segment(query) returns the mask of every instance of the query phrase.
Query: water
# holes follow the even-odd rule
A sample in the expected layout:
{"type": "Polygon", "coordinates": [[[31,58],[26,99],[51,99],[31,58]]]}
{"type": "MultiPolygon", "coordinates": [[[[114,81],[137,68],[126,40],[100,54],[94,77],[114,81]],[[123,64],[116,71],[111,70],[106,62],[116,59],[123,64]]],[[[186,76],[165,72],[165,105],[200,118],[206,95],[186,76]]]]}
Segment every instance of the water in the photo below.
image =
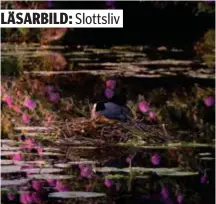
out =
{"type": "MultiPolygon", "coordinates": [[[[47,101],[41,104],[42,110],[36,119],[29,125],[25,125],[19,120],[20,116],[10,112],[6,106],[2,107],[9,119],[15,120],[13,128],[8,128],[8,134],[3,134],[1,140],[1,183],[2,203],[134,203],[214,203],[215,166],[214,168],[215,151],[212,133],[196,136],[195,128],[191,130],[193,134],[187,130],[184,134],[165,136],[162,128],[157,128],[152,123],[151,130],[142,129],[138,134],[129,141],[131,134],[129,130],[126,131],[116,124],[107,124],[97,132],[89,121],[89,109],[83,105],[87,97],[89,104],[101,98],[103,75],[117,75],[123,86],[128,86],[129,100],[135,100],[138,93],[142,92],[147,95],[163,84],[168,93],[164,94],[157,91],[152,99],[153,103],[161,105],[164,96],[170,97],[173,90],[177,93],[181,84],[177,84],[184,78],[187,88],[186,93],[190,93],[191,87],[198,82],[205,88],[211,86],[213,82],[213,70],[205,69],[205,65],[193,59],[191,54],[177,49],[168,50],[164,48],[156,49],[140,46],[136,47],[116,47],[105,49],[98,49],[86,46],[82,47],[77,47],[73,49],[65,47],[46,47],[42,48],[32,44],[23,46],[2,45],[3,70],[3,82],[9,79],[5,75],[15,75],[14,82],[17,77],[30,76],[30,88],[33,80],[37,79],[48,84],[57,84],[61,92],[61,97],[68,103],[73,104],[73,108],[68,111],[64,109],[66,105],[52,104],[46,107],[47,101]],[[46,111],[62,116],[53,121],[43,123],[46,117],[39,115],[46,111]],[[73,96],[75,105],[67,98],[73,96]],[[23,131],[26,137],[20,137],[23,131]]],[[[32,93],[35,98],[40,93],[40,89],[32,93]]],[[[183,127],[183,122],[176,128],[180,131],[183,127]]],[[[26,90],[30,92],[29,86],[24,86],[26,90]]],[[[173,133],[171,128],[167,127],[167,131],[173,133]]]]}

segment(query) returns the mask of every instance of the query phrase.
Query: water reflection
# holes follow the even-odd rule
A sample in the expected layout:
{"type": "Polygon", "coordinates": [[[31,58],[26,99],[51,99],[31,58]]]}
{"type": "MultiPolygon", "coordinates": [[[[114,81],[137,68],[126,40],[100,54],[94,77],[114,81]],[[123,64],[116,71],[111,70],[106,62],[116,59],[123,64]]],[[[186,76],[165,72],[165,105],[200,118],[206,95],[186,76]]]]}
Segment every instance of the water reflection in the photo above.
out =
{"type": "Polygon", "coordinates": [[[214,149],[193,148],[193,150],[186,148],[172,148],[157,150],[152,149],[144,150],[139,150],[133,149],[134,153],[130,151],[125,153],[120,157],[116,157],[115,152],[109,153],[113,155],[106,163],[104,159],[96,161],[90,161],[91,155],[86,154],[80,161],[72,161],[68,158],[63,160],[57,155],[44,156],[47,150],[60,153],[65,154],[64,148],[58,147],[46,147],[26,135],[21,135],[19,146],[14,142],[3,140],[2,147],[2,157],[1,186],[8,188],[2,192],[3,201],[11,203],[20,203],[25,204],[51,202],[53,198],[60,198],[59,203],[67,203],[67,200],[82,198],[87,203],[93,203],[101,201],[101,197],[104,197],[104,203],[110,203],[109,199],[114,199],[117,203],[124,201],[127,203],[133,200],[139,203],[149,202],[160,203],[202,203],[204,196],[209,195],[211,187],[214,182],[212,175],[214,161],[202,159],[210,156],[214,158],[214,149]],[[11,148],[19,148],[10,154],[4,154],[11,148]],[[198,160],[194,167],[189,159],[198,160]],[[201,187],[196,189],[191,186],[195,184],[201,187]],[[207,189],[201,193],[202,185],[207,189]],[[94,200],[85,200],[87,198],[90,198],[94,200]]]}

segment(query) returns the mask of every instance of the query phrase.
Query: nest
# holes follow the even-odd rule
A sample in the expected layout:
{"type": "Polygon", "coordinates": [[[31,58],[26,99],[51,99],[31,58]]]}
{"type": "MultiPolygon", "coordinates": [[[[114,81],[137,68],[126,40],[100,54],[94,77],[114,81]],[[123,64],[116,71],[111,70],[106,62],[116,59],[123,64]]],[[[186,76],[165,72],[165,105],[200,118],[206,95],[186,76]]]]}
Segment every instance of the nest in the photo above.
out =
{"type": "Polygon", "coordinates": [[[166,142],[172,138],[170,133],[166,130],[165,125],[148,125],[140,121],[135,120],[126,122],[121,122],[104,118],[100,118],[96,120],[91,120],[84,118],[78,118],[73,120],[69,122],[67,120],[59,126],[59,128],[62,140],[60,141],[70,145],[94,145],[117,144],[122,143],[124,144],[129,143],[150,144],[166,142]]]}

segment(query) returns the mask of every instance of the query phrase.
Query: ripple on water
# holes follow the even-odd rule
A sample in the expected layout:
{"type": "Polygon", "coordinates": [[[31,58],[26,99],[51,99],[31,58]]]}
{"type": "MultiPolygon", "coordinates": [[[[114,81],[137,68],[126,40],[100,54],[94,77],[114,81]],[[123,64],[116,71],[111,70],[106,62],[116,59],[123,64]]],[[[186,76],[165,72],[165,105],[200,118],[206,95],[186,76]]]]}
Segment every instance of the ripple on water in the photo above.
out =
{"type": "Polygon", "coordinates": [[[90,198],[103,197],[107,195],[103,193],[89,192],[73,191],[69,192],[59,192],[51,193],[48,195],[49,197],[58,198],[70,198],[68,199],[73,198],[90,198]]]}

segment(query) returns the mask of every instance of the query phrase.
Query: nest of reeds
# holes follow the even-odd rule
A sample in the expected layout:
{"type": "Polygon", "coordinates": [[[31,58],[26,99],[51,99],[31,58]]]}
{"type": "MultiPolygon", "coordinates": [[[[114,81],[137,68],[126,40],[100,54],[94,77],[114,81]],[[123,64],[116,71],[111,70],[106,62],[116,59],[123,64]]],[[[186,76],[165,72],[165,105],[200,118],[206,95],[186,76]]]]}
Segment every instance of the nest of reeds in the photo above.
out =
{"type": "Polygon", "coordinates": [[[96,120],[91,120],[84,118],[78,118],[70,121],[66,121],[59,126],[59,128],[62,140],[60,141],[65,141],[66,144],[71,145],[92,145],[113,144],[117,144],[121,143],[122,144],[131,143],[135,144],[135,143],[143,145],[143,144],[147,144],[162,143],[168,141],[172,139],[170,132],[166,129],[165,125],[158,124],[156,125],[148,125],[141,121],[134,120],[126,122],[121,122],[104,118],[100,118],[96,120]]]}

